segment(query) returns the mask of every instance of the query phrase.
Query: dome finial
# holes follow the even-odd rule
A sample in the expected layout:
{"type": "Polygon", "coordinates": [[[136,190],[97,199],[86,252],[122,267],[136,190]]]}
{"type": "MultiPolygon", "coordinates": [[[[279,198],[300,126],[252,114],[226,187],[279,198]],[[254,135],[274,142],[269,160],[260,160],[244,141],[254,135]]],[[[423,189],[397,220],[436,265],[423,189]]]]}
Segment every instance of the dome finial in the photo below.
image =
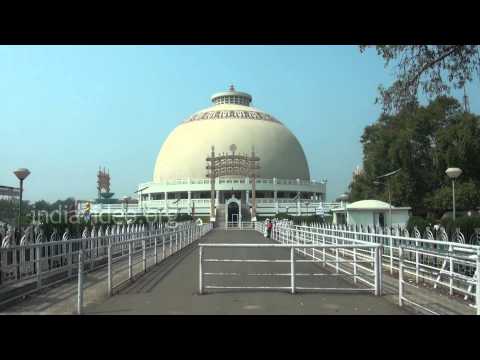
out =
{"type": "Polygon", "coordinates": [[[232,83],[229,88],[229,91],[235,91],[234,85],[232,83]]]}

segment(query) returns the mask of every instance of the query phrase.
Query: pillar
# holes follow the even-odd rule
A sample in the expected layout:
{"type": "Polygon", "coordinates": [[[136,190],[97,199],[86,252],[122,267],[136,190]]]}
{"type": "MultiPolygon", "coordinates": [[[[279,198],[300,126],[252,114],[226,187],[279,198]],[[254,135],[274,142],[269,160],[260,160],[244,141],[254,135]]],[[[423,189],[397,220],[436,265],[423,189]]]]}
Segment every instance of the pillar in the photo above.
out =
{"type": "Polygon", "coordinates": [[[297,215],[301,215],[300,200],[300,192],[297,192],[297,215]]]}
{"type": "Polygon", "coordinates": [[[168,217],[168,209],[167,196],[167,192],[164,192],[164,206],[165,212],[167,215],[168,217]]]}
{"type": "Polygon", "coordinates": [[[192,205],[191,192],[192,191],[188,191],[188,205],[191,210],[192,205]]]}
{"type": "Polygon", "coordinates": [[[274,190],[274,199],[275,213],[278,214],[279,206],[278,208],[277,194],[277,190],[274,190]]]}

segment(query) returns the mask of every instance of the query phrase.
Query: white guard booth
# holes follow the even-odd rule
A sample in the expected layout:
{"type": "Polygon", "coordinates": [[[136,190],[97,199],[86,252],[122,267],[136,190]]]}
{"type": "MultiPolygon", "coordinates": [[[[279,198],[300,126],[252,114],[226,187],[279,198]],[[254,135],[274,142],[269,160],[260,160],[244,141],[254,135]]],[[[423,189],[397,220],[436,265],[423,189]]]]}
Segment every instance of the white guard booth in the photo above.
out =
{"type": "Polygon", "coordinates": [[[408,222],[411,212],[411,207],[398,207],[390,206],[388,203],[377,200],[363,200],[348,204],[343,204],[340,207],[332,209],[333,217],[333,224],[340,225],[344,224],[353,225],[359,225],[368,226],[366,225],[385,227],[391,225],[396,226],[398,225],[404,227],[408,222]]]}

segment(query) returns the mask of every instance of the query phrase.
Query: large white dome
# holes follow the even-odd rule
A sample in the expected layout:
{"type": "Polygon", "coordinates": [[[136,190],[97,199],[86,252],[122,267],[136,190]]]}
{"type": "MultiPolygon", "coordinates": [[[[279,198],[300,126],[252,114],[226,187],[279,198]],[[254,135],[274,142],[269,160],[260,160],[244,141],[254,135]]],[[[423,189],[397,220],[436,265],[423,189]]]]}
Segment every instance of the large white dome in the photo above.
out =
{"type": "Polygon", "coordinates": [[[253,145],[256,154],[260,159],[259,178],[295,179],[310,180],[309,168],[302,147],[294,135],[280,122],[270,115],[261,110],[249,106],[252,97],[248,94],[235,91],[231,86],[230,91],[217,94],[211,98],[215,105],[194,114],[174,129],[163,144],[156,161],[154,172],[154,182],[189,178],[194,179],[206,178],[206,157],[210,153],[211,145],[215,147],[215,153],[228,152],[231,144],[235,144],[237,148],[236,153],[250,153],[253,145]]]}

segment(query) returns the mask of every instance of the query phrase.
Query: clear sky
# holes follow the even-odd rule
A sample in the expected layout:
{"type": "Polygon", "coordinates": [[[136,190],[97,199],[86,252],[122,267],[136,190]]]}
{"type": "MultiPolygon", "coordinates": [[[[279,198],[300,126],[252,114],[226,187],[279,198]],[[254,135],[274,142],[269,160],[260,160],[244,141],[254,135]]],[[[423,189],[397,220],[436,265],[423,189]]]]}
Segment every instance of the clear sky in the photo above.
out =
{"type": "MultiPolygon", "coordinates": [[[[0,46],[0,185],[19,186],[12,170],[19,167],[28,167],[32,173],[25,183],[24,199],[34,201],[42,199],[52,201],[72,196],[83,200],[96,198],[96,173],[100,165],[108,168],[112,177],[111,188],[116,197],[132,195],[140,182],[151,181],[156,157],[164,140],[181,121],[196,111],[210,106],[210,96],[234,83],[237,90],[250,93],[254,99],[252,105],[273,115],[281,121],[297,136],[306,154],[312,179],[328,178],[327,199],[332,200],[347,189],[354,168],[362,163],[362,150],[360,140],[364,127],[378,119],[381,107],[374,104],[378,84],[391,84],[393,69],[385,69],[383,60],[372,49],[361,55],[357,46],[0,46]]],[[[469,87],[471,111],[480,113],[478,81],[469,87]]],[[[463,93],[455,93],[459,99],[463,93]]]]}

